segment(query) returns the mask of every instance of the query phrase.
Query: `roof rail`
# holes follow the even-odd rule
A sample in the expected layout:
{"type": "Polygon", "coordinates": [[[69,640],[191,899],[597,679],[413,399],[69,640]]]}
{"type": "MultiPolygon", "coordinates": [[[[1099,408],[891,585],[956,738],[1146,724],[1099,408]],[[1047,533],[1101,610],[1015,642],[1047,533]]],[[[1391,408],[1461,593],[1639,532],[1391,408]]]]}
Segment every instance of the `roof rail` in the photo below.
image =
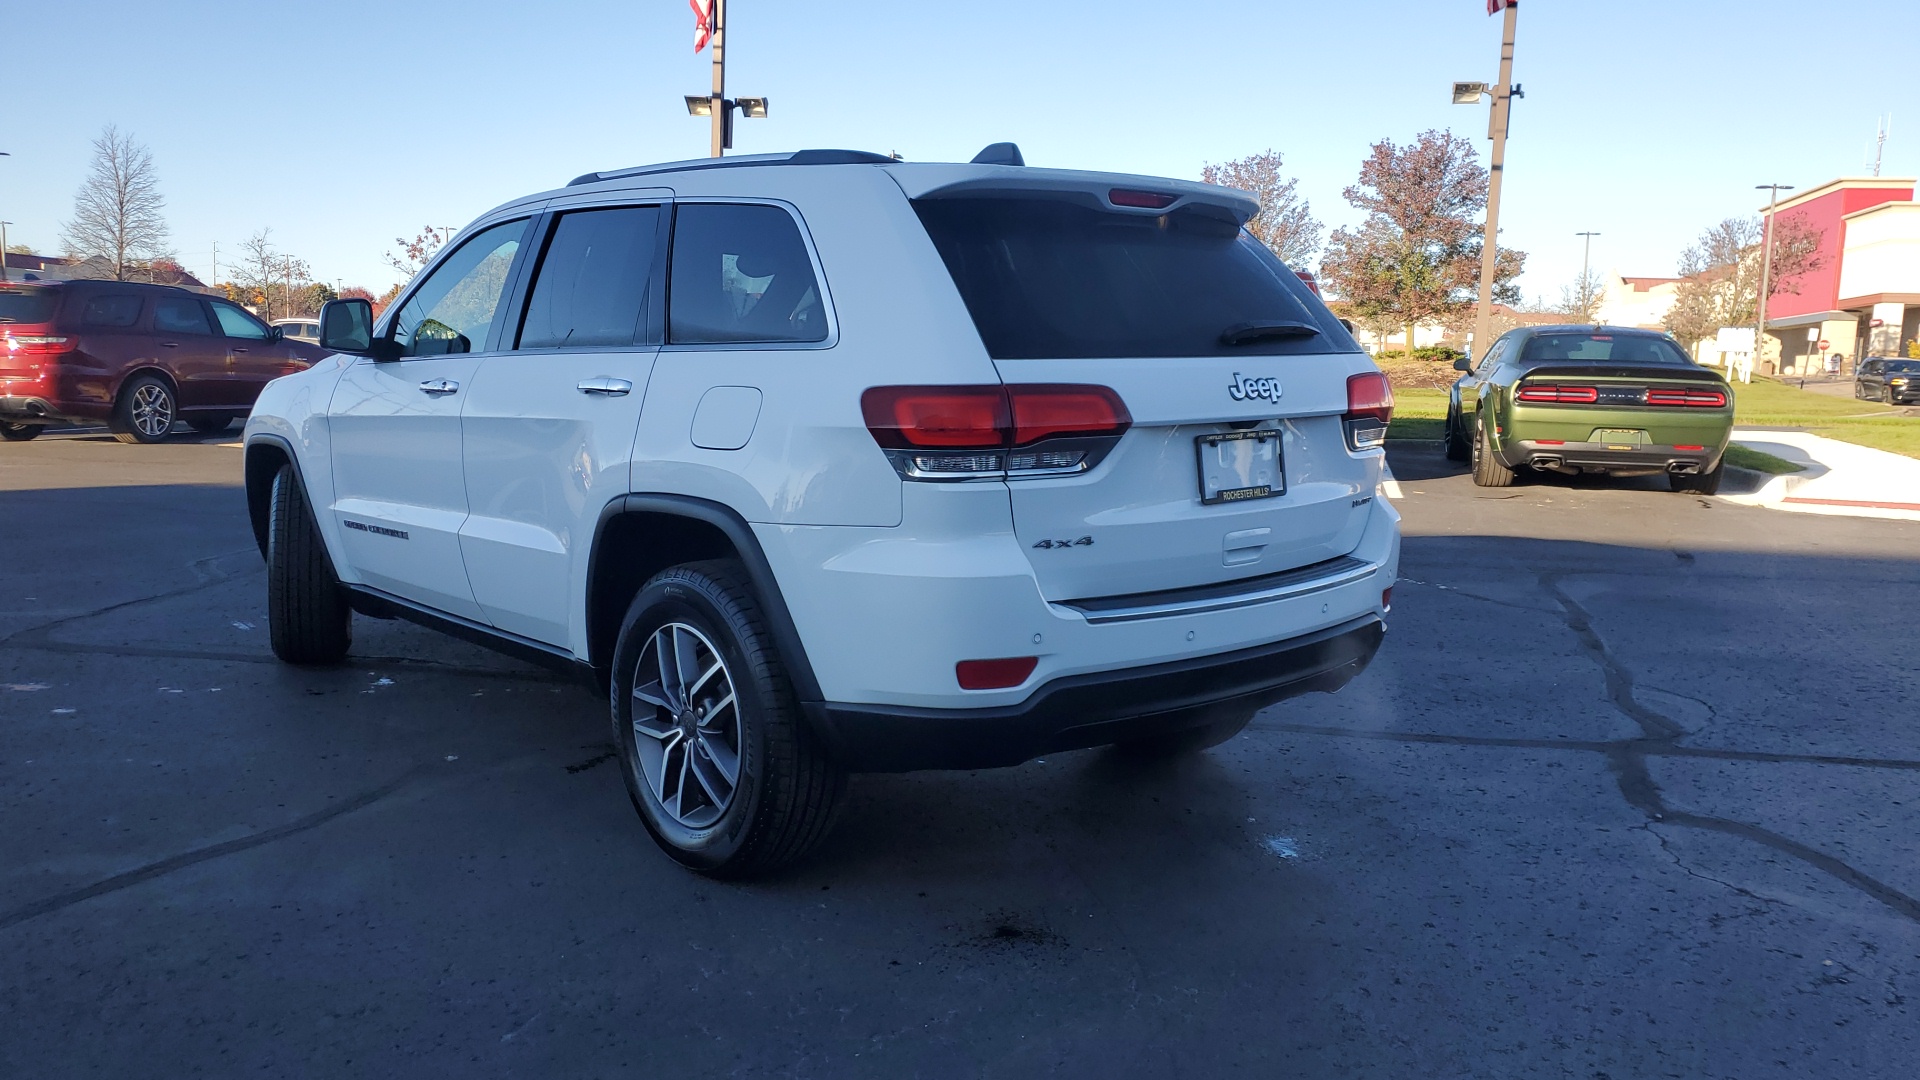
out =
{"type": "Polygon", "coordinates": [[[735,167],[786,165],[888,164],[898,160],[889,156],[865,151],[837,149],[809,149],[786,154],[751,155],[728,158],[697,159],[584,174],[569,181],[568,187],[596,183],[608,180],[659,173],[735,167]]]}

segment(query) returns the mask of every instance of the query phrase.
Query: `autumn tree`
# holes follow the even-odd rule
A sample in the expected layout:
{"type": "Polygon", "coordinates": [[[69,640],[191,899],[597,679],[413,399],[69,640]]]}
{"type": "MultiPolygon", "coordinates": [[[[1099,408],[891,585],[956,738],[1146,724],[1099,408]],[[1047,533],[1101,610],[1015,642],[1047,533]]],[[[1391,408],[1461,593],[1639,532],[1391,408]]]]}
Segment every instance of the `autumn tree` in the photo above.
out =
{"type": "Polygon", "coordinates": [[[386,262],[403,276],[403,283],[418,274],[450,237],[447,231],[431,226],[425,226],[414,239],[396,238],[395,242],[399,247],[399,254],[391,251],[385,253],[386,262]]]}
{"type": "MultiPolygon", "coordinates": [[[[1690,349],[1722,328],[1750,326],[1756,321],[1762,269],[1762,222],[1748,218],[1728,218],[1702,232],[1698,240],[1682,254],[1678,271],[1684,279],[1676,289],[1676,303],[1663,320],[1664,327],[1690,349]]],[[[1799,277],[1823,268],[1826,259],[1820,252],[1823,231],[1809,224],[1802,215],[1777,217],[1772,232],[1772,257],[1768,292],[1771,297],[1797,294],[1799,277]]]]}
{"type": "MultiPolygon", "coordinates": [[[[1363,318],[1377,322],[1390,319],[1404,330],[1408,354],[1412,354],[1414,325],[1424,322],[1454,323],[1471,310],[1478,279],[1488,178],[1470,141],[1431,129],[1403,147],[1387,139],[1375,144],[1361,168],[1358,183],[1343,191],[1348,203],[1368,213],[1359,228],[1335,230],[1320,268],[1321,279],[1363,318]]],[[[1521,299],[1515,280],[1522,271],[1525,254],[1502,248],[1496,251],[1494,300],[1511,304],[1521,299]]]]}
{"type": "Polygon", "coordinates": [[[76,195],[73,218],[63,226],[63,243],[72,257],[101,260],[116,280],[126,280],[141,260],[162,254],[168,230],[161,213],[164,205],[150,151],[128,134],[109,124],[93,142],[94,152],[87,177],[76,195]]]}
{"type": "Polygon", "coordinates": [[[1297,180],[1282,173],[1282,154],[1269,150],[1262,153],[1223,163],[1204,165],[1201,174],[1202,182],[1246,190],[1258,199],[1261,208],[1245,225],[1250,233],[1290,266],[1305,267],[1319,248],[1324,226],[1311,215],[1309,202],[1297,194],[1297,180]]]}

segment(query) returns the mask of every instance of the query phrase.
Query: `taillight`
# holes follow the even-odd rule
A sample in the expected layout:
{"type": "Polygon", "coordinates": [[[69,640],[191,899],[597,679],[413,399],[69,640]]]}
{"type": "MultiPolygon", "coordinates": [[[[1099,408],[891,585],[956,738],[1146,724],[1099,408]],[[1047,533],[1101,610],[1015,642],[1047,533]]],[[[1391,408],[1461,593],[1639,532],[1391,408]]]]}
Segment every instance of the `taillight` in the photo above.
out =
{"type": "Polygon", "coordinates": [[[1524,402],[1570,404],[1594,404],[1598,399],[1597,387],[1589,386],[1550,384],[1531,384],[1522,386],[1516,393],[1516,400],[1524,402]]]}
{"type": "Polygon", "coordinates": [[[8,352],[17,353],[44,354],[65,352],[68,340],[67,336],[47,335],[17,335],[8,334],[5,338],[5,347],[8,352]]]}
{"type": "Polygon", "coordinates": [[[1650,406],[1720,408],[1728,404],[1726,391],[1689,388],[1652,388],[1647,391],[1646,403],[1650,406]]]}
{"type": "Polygon", "coordinates": [[[1347,380],[1347,410],[1343,418],[1348,446],[1352,450],[1374,449],[1384,443],[1394,407],[1394,399],[1389,381],[1383,373],[1375,371],[1349,376],[1347,380]]]}
{"type": "Polygon", "coordinates": [[[956,664],[956,678],[961,688],[968,690],[1003,689],[1021,685],[1037,667],[1037,657],[1024,657],[985,659],[961,661],[956,664]]]}
{"type": "Polygon", "coordinates": [[[1308,289],[1317,297],[1322,296],[1316,277],[1312,272],[1303,270],[1295,270],[1295,274],[1308,289]]]}
{"type": "Polygon", "coordinates": [[[1111,189],[1108,194],[1109,201],[1116,206],[1150,209],[1161,209],[1169,206],[1177,200],[1178,196],[1170,193],[1125,189],[1111,189]]]}
{"type": "Polygon", "coordinates": [[[914,479],[988,479],[1081,472],[1094,466],[1131,425],[1131,417],[1118,395],[1109,388],[1089,385],[1030,384],[1007,386],[898,386],[869,388],[861,397],[865,424],[904,478],[914,479]]]}

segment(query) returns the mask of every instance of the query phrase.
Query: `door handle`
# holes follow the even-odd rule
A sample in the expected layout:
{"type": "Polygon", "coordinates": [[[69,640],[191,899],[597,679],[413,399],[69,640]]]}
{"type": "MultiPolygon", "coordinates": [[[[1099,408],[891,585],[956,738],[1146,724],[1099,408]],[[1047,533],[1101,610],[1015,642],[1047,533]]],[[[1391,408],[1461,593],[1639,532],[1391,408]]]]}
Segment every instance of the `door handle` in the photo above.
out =
{"type": "Polygon", "coordinates": [[[623,396],[631,391],[632,383],[627,380],[608,377],[598,377],[581,381],[577,387],[579,391],[590,395],[623,396]]]}
{"type": "Polygon", "coordinates": [[[239,347],[235,346],[231,351],[237,353],[245,353],[250,351],[244,347],[239,347]]]}
{"type": "Polygon", "coordinates": [[[161,342],[159,343],[162,347],[175,348],[179,347],[179,343],[175,342],[161,342]]]}
{"type": "Polygon", "coordinates": [[[457,393],[459,385],[456,381],[445,379],[425,380],[419,384],[422,391],[431,395],[441,395],[457,393]]]}

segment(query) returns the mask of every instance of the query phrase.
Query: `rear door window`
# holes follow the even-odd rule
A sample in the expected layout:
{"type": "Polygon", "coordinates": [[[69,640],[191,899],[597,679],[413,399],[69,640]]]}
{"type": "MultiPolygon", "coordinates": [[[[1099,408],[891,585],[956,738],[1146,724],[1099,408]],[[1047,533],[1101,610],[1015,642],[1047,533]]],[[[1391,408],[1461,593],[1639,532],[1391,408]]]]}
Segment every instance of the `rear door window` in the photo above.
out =
{"type": "Polygon", "coordinates": [[[1200,208],[1155,215],[1111,212],[1060,199],[998,197],[921,199],[913,205],[962,296],[988,353],[996,359],[1284,355],[1358,351],[1359,347],[1292,271],[1233,221],[1200,208]],[[1288,336],[1239,337],[1240,344],[1230,344],[1225,335],[1238,327],[1300,323],[1313,330],[1288,336]]]}
{"type": "Polygon", "coordinates": [[[212,300],[212,306],[225,337],[249,340],[265,340],[271,335],[268,327],[242,308],[230,303],[212,300]]]}
{"type": "Polygon", "coordinates": [[[741,204],[678,204],[675,209],[669,296],[669,340],[676,344],[779,342],[803,343],[825,341],[828,332],[824,303],[808,250],[790,213],[777,206],[741,204]]]}
{"type": "Polygon", "coordinates": [[[82,311],[81,324],[87,327],[114,328],[126,328],[134,326],[139,317],[142,304],[140,296],[131,294],[107,294],[89,297],[82,311]]]}
{"type": "Polygon", "coordinates": [[[534,278],[517,346],[521,350],[626,346],[650,342],[649,314],[653,299],[650,279],[657,255],[662,211],[656,206],[573,211],[560,215],[534,278]]]}
{"type": "Polygon", "coordinates": [[[212,335],[213,331],[202,306],[198,300],[182,297],[166,297],[156,301],[154,317],[154,332],[165,334],[179,334],[212,335]]]}

